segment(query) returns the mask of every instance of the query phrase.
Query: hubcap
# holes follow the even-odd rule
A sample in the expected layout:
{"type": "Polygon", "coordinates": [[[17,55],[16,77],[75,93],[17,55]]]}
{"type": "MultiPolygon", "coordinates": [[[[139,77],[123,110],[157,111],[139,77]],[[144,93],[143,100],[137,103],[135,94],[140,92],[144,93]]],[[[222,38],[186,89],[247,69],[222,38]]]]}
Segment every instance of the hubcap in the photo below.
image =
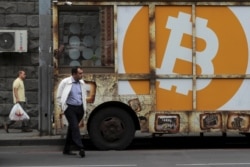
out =
{"type": "Polygon", "coordinates": [[[120,139],[121,138],[124,131],[124,126],[122,121],[118,118],[114,117],[109,117],[111,118],[108,118],[102,121],[100,129],[101,131],[101,133],[106,140],[112,142],[120,139]]]}

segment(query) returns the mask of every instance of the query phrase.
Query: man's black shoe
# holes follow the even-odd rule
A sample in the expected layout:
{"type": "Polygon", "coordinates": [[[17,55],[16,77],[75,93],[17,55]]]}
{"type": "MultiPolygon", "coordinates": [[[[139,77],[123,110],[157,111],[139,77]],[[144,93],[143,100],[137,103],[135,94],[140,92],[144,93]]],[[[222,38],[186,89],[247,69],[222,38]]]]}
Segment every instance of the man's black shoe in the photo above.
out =
{"type": "Polygon", "coordinates": [[[64,151],[63,154],[66,155],[75,155],[77,154],[70,151],[64,151]]]}
{"type": "Polygon", "coordinates": [[[85,157],[85,153],[84,149],[80,149],[79,154],[82,158],[85,157]]]}

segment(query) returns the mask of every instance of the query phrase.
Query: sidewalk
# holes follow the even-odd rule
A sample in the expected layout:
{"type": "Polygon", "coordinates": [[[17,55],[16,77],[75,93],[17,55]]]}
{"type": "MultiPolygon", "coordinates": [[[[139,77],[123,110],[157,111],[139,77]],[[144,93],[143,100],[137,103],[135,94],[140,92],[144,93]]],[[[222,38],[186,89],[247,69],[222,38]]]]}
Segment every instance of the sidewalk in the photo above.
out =
{"type": "MultiPolygon", "coordinates": [[[[34,130],[34,128],[32,132],[21,132],[21,130],[19,129],[9,129],[9,133],[6,133],[4,129],[0,129],[0,146],[20,146],[39,145],[63,145],[65,142],[65,135],[48,135],[40,136],[40,134],[38,130],[34,130]]],[[[135,135],[135,138],[139,138],[152,137],[152,135],[148,133],[142,133],[138,131],[137,131],[135,135]]],[[[90,141],[88,136],[87,135],[83,137],[84,142],[88,145],[88,144],[91,145],[91,141],[90,141]]]]}
{"type": "Polygon", "coordinates": [[[60,135],[52,135],[40,136],[40,134],[38,130],[34,130],[31,132],[21,132],[21,130],[17,129],[11,129],[10,128],[9,133],[6,133],[4,129],[0,129],[0,146],[11,146],[16,145],[14,146],[21,145],[61,145],[64,143],[65,137],[66,136],[60,135]]]}

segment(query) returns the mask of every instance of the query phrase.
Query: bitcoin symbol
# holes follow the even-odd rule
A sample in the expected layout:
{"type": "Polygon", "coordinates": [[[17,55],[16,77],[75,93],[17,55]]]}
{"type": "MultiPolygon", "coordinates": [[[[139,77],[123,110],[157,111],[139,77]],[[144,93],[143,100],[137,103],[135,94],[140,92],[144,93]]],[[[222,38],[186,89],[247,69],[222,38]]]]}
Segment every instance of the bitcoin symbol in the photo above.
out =
{"type": "MultiPolygon", "coordinates": [[[[246,36],[249,36],[248,29],[248,20],[245,13],[249,12],[249,8],[219,6],[198,6],[196,9],[196,18],[195,22],[196,26],[196,74],[203,74],[225,75],[236,74],[245,74],[248,68],[249,56],[249,48],[246,36]]],[[[155,44],[151,51],[156,54],[156,73],[160,75],[169,74],[192,75],[192,25],[191,21],[192,8],[188,6],[157,6],[155,9],[155,44]]],[[[120,46],[122,51],[120,58],[123,62],[125,73],[149,73],[150,69],[149,56],[150,47],[149,42],[149,27],[141,25],[149,25],[149,9],[143,5],[140,11],[132,13],[124,13],[124,17],[128,15],[133,15],[130,22],[126,23],[127,29],[124,38],[119,38],[118,43],[123,45],[120,46]]],[[[184,111],[193,109],[193,95],[191,90],[192,86],[192,79],[187,79],[176,78],[172,79],[165,79],[157,80],[155,85],[156,89],[156,111],[179,110],[184,111]]],[[[241,87],[243,79],[197,79],[197,110],[213,110],[218,109],[230,100],[241,87]]],[[[140,91],[143,89],[148,90],[149,84],[142,85],[142,81],[129,81],[129,83],[136,94],[140,95],[147,94],[148,91],[140,91]]],[[[119,23],[123,27],[124,21],[119,23]]]]}
{"type": "MultiPolygon", "coordinates": [[[[181,42],[184,34],[192,35],[192,29],[191,31],[192,24],[190,21],[191,15],[186,13],[180,12],[177,18],[169,17],[168,21],[165,27],[171,30],[171,31],[164,55],[163,61],[162,62],[161,67],[156,70],[157,74],[177,74],[173,72],[176,60],[179,59],[192,63],[192,49],[181,46],[181,42]]],[[[202,74],[213,74],[214,70],[212,61],[216,54],[218,49],[218,40],[215,34],[212,30],[207,27],[207,20],[198,17],[196,18],[197,28],[197,37],[206,40],[206,46],[204,50],[200,52],[197,52],[197,61],[196,63],[200,66],[202,70],[202,74]],[[200,56],[203,59],[199,59],[200,56]]],[[[186,95],[188,94],[188,91],[192,90],[191,85],[182,86],[184,85],[181,82],[171,81],[160,81],[159,87],[167,90],[171,90],[172,86],[176,86],[176,92],[186,95]]],[[[197,85],[197,89],[200,90],[206,87],[212,80],[207,79],[206,82],[203,82],[197,85]]]]}

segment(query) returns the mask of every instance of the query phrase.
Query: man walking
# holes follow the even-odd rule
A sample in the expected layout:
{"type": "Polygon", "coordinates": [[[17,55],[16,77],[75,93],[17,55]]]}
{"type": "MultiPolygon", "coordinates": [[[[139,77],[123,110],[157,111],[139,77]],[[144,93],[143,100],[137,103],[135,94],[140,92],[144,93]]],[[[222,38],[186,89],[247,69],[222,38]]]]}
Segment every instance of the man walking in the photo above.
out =
{"type": "Polygon", "coordinates": [[[66,139],[65,145],[63,150],[63,154],[68,155],[77,155],[71,151],[70,148],[71,143],[75,144],[80,151],[79,150],[79,155],[84,158],[85,154],[84,147],[82,142],[80,133],[79,124],[83,117],[84,113],[85,110],[86,112],[86,86],[83,80],[82,81],[83,74],[83,70],[79,67],[73,67],[71,71],[72,76],[66,78],[61,81],[58,87],[57,94],[57,101],[58,105],[61,109],[65,116],[69,124],[66,139]]]}
{"type": "MultiPolygon", "coordinates": [[[[14,80],[12,90],[13,88],[13,100],[14,104],[19,103],[24,110],[26,110],[26,103],[25,90],[24,81],[26,77],[25,71],[19,71],[18,73],[18,77],[14,80]]],[[[32,132],[32,129],[29,129],[28,124],[29,124],[29,120],[23,120],[22,123],[22,132],[32,132]]],[[[4,127],[6,132],[9,133],[9,126],[10,126],[16,122],[17,121],[11,120],[5,124],[4,127]]]]}

